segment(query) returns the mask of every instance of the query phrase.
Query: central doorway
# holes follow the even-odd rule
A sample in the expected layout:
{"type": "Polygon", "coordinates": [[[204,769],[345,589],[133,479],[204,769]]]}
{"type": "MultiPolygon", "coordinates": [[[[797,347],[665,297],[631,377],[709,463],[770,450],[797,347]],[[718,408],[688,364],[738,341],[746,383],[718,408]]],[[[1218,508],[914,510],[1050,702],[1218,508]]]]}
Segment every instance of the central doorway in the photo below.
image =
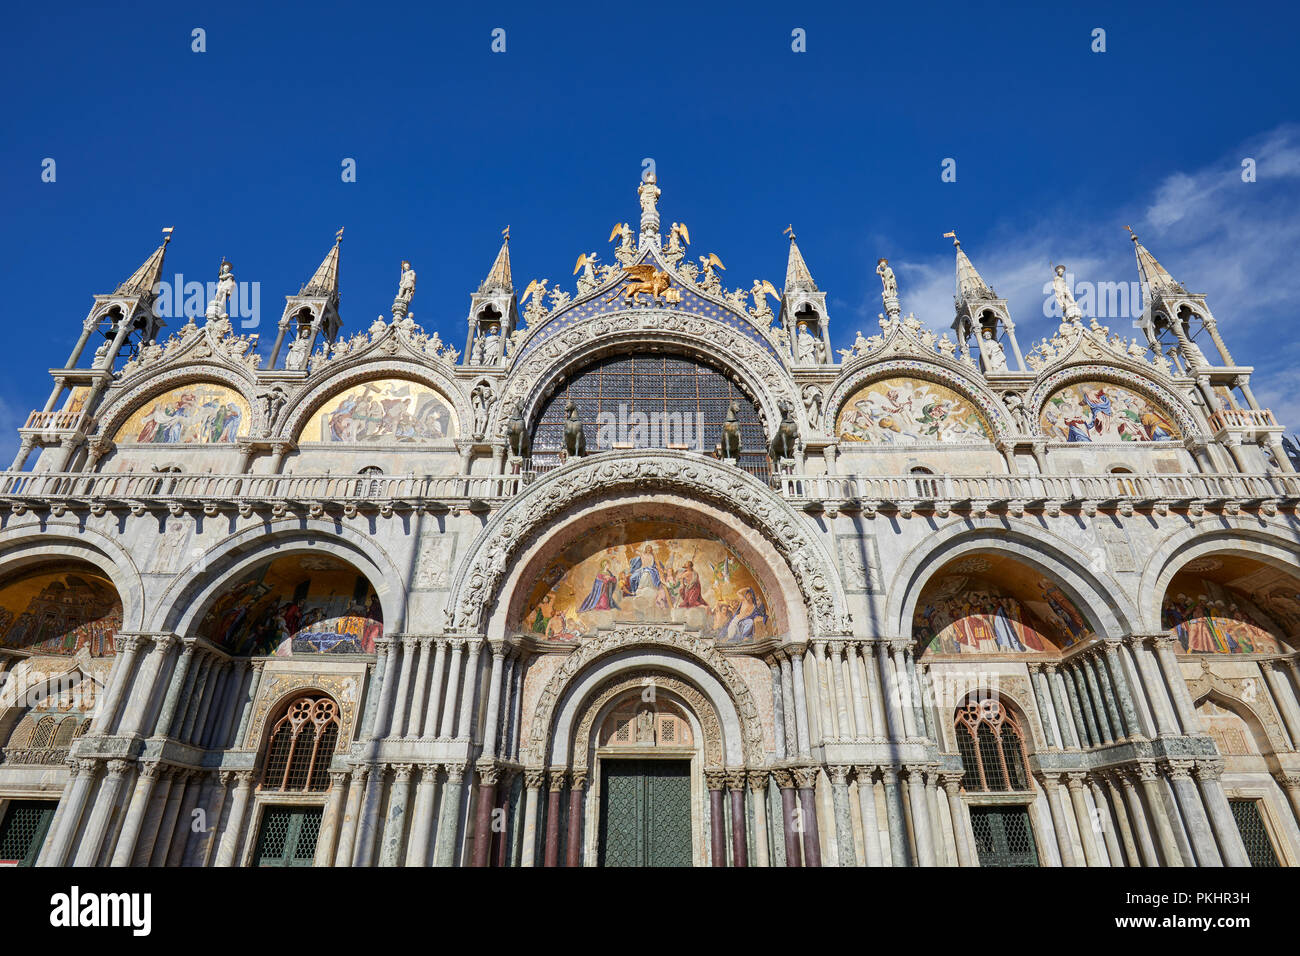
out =
{"type": "Polygon", "coordinates": [[[657,867],[688,866],[692,865],[690,760],[612,759],[602,759],[598,866],[657,867]]]}

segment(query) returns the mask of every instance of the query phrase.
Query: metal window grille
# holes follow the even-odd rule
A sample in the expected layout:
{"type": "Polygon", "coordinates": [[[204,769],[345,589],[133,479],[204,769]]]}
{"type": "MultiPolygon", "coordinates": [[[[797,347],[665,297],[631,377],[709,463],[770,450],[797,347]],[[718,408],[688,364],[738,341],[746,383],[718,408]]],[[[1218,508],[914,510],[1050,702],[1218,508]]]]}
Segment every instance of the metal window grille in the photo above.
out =
{"type": "Polygon", "coordinates": [[[643,414],[659,424],[644,429],[626,440],[640,439],[656,448],[680,442],[675,427],[663,427],[664,422],[702,422],[701,448],[691,448],[709,454],[721,443],[722,429],[731,401],[738,401],[742,444],[741,465],[766,476],[766,436],[754,401],[719,369],[689,357],[637,352],[598,360],[571,377],[543,406],[532,439],[534,460],[544,464],[548,455],[555,458],[564,446],[565,405],[572,400],[587,431],[589,451],[598,451],[597,432],[599,421],[628,422],[633,414],[643,414]]]}
{"type": "Polygon", "coordinates": [[[30,745],[31,749],[44,749],[50,747],[56,727],[55,719],[51,716],[45,716],[38,721],[30,745]]]}
{"type": "Polygon", "coordinates": [[[58,726],[53,739],[53,748],[65,748],[69,747],[74,737],[79,721],[73,717],[66,717],[58,723],[58,726]]]}
{"type": "Polygon", "coordinates": [[[969,792],[995,792],[1028,790],[1030,786],[1027,771],[1023,736],[1015,716],[995,700],[987,699],[968,703],[957,712],[955,724],[959,752],[963,765],[962,787],[969,792]]]}
{"type": "Polygon", "coordinates": [[[56,801],[11,801],[0,825],[0,865],[34,866],[57,805],[56,801]]]}
{"type": "Polygon", "coordinates": [[[1027,808],[1018,807],[970,807],[970,817],[977,853],[981,866],[1011,866],[1030,867],[1038,865],[1035,842],[1027,808]]]}
{"type": "Polygon", "coordinates": [[[1272,868],[1281,866],[1259,809],[1259,801],[1252,799],[1235,799],[1229,801],[1233,816],[1244,843],[1248,858],[1252,866],[1272,868]]]}
{"type": "Polygon", "coordinates": [[[338,722],[337,705],[328,697],[301,697],[291,703],[286,713],[273,727],[267,749],[261,786],[263,791],[317,792],[327,790],[330,784],[328,769],[338,738],[338,722]]]}

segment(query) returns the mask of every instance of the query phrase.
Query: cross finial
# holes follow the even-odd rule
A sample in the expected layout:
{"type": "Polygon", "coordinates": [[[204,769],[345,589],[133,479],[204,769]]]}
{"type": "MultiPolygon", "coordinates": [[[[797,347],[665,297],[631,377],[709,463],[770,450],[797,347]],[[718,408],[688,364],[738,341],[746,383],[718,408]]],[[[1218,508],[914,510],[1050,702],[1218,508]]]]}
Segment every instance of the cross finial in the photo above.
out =
{"type": "Polygon", "coordinates": [[[344,230],[345,227],[340,227],[336,234],[336,244],[341,243],[341,239],[343,238],[344,230]]]}
{"type": "Polygon", "coordinates": [[[795,235],[792,223],[784,230],[784,234],[789,236],[790,240],[793,241],[795,240],[795,235]]]}

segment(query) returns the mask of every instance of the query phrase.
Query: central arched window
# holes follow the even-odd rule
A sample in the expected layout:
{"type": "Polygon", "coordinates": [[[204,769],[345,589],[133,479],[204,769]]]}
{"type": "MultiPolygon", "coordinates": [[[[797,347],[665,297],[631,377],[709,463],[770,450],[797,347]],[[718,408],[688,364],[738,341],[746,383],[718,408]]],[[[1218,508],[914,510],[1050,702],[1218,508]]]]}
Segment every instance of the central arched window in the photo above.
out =
{"type": "Polygon", "coordinates": [[[996,699],[985,699],[969,702],[957,712],[955,722],[956,736],[964,770],[962,785],[967,792],[1023,791],[1029,789],[1023,736],[1015,716],[996,699]]]}
{"type": "Polygon", "coordinates": [[[765,432],[754,401],[719,368],[685,356],[638,352],[599,359],[568,378],[543,405],[532,437],[533,457],[539,464],[557,458],[563,447],[567,404],[572,401],[583,424],[589,453],[617,448],[680,448],[712,455],[720,446],[730,403],[737,402],[742,445],[741,466],[767,474],[765,432]]]}
{"type": "Polygon", "coordinates": [[[339,726],[337,704],[327,696],[316,697],[304,696],[293,701],[284,715],[274,726],[268,744],[261,786],[262,791],[297,792],[319,792],[327,790],[330,784],[328,769],[338,740],[339,726]]]}

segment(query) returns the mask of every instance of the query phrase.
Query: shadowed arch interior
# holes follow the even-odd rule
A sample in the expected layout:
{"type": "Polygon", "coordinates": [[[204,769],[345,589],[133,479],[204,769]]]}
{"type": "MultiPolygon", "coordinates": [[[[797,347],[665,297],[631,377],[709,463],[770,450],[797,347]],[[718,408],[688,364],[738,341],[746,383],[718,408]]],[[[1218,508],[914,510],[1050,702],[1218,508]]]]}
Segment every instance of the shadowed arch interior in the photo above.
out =
{"type": "Polygon", "coordinates": [[[1200,555],[1183,564],[1170,579],[1161,600],[1161,622],[1188,653],[1236,654],[1243,653],[1284,653],[1294,647],[1300,630],[1300,579],[1275,566],[1233,552],[1200,555]]]}

